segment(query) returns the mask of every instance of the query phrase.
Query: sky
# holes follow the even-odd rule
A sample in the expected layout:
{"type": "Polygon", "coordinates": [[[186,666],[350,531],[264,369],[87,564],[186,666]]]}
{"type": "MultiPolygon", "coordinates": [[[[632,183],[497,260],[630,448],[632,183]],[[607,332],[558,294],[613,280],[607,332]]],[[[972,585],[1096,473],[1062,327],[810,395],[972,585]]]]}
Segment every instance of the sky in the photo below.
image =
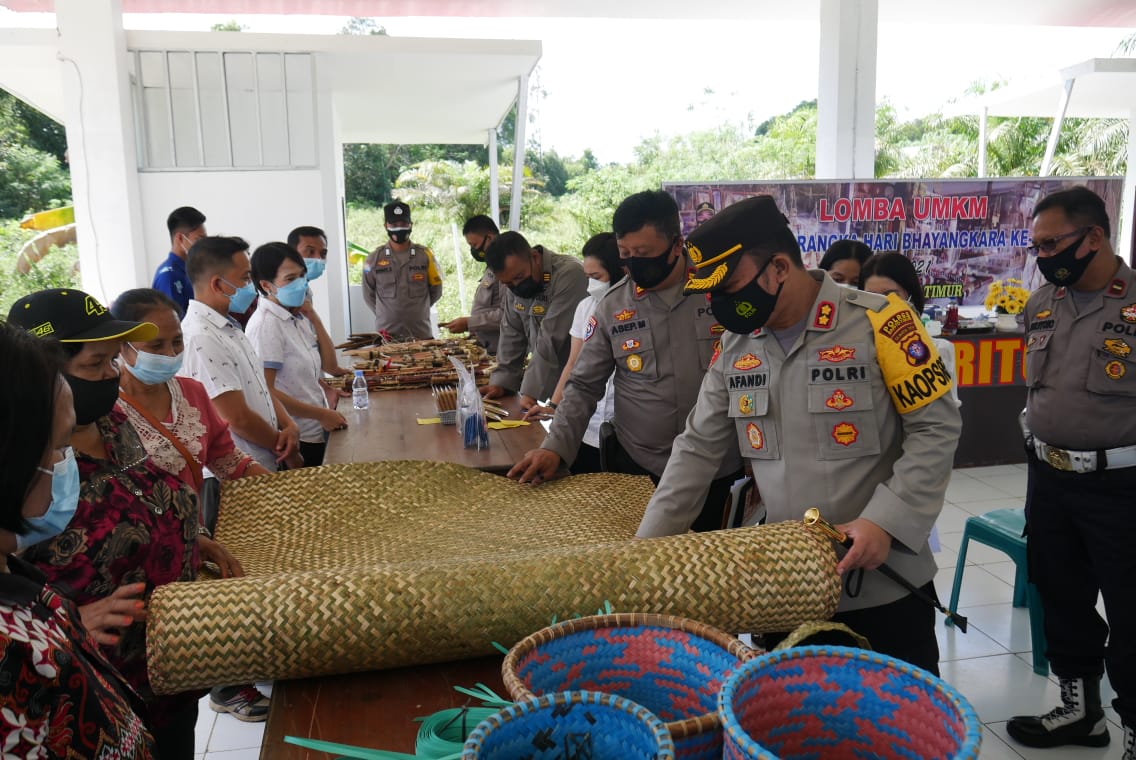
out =
{"type": "MultiPolygon", "coordinates": [[[[529,140],[568,158],[590,148],[601,163],[631,161],[639,141],[656,133],[669,136],[729,123],[756,124],[817,96],[819,31],[812,22],[628,20],[608,19],[376,18],[392,36],[445,37],[539,39],[544,53],[533,80],[543,94],[528,100],[537,120],[529,128],[529,140]]],[[[907,119],[937,111],[977,81],[1056,79],[1059,69],[1092,57],[1112,57],[1120,40],[1136,30],[1088,28],[889,24],[881,21],[878,32],[877,100],[886,99],[907,119]]],[[[294,16],[224,16],[185,14],[125,14],[124,25],[129,29],[208,30],[212,24],[235,19],[254,33],[337,33],[348,20],[344,17],[294,16]]],[[[0,26],[53,26],[53,14],[19,14],[0,8],[0,26]]]]}

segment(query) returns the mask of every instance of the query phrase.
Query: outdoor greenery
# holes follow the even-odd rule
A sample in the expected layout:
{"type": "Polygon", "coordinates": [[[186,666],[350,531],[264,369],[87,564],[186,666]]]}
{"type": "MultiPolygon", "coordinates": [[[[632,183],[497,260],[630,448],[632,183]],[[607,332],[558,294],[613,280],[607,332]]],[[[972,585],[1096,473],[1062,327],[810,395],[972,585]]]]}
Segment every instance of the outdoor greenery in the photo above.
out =
{"type": "MultiPolygon", "coordinates": [[[[641,141],[629,163],[601,165],[589,150],[577,158],[541,148],[538,122],[533,125],[527,149],[520,228],[531,241],[560,252],[577,254],[587,237],[609,228],[614,209],[626,195],[670,181],[805,179],[815,176],[817,105],[814,99],[761,123],[725,123],[682,135],[656,134],[641,141]]],[[[466,218],[489,211],[489,158],[483,145],[345,145],[344,161],[348,240],[368,251],[385,242],[381,206],[397,197],[413,205],[414,239],[435,251],[448,285],[438,311],[442,321],[460,315],[457,257],[461,259],[467,303],[483,270],[469,256],[460,228],[466,218]]],[[[69,204],[70,183],[65,161],[66,140],[62,126],[0,90],[0,244],[0,309],[33,289],[74,283],[75,246],[50,253],[25,276],[14,269],[21,248],[33,233],[19,229],[16,221],[25,214],[69,204]]],[[[876,113],[876,177],[977,177],[979,125],[977,117],[948,117],[939,113],[904,121],[889,102],[881,102],[876,113]]],[[[1051,172],[1065,176],[1113,176],[1126,172],[1127,120],[1068,119],[1063,128],[1051,172]]],[[[1053,120],[1044,118],[989,119],[987,141],[988,176],[1037,176],[1053,120]]],[[[511,164],[515,109],[498,129],[499,157],[511,164]]],[[[508,225],[512,169],[506,163],[499,168],[503,225],[508,225]]],[[[372,19],[350,19],[341,34],[383,35],[387,32],[372,19]]],[[[537,108],[545,95],[536,76],[531,101],[537,108]]],[[[1119,54],[1136,51],[1135,35],[1121,43],[1119,54]]],[[[219,31],[242,31],[237,22],[214,26],[219,31]]],[[[352,265],[351,281],[360,282],[361,260],[352,265]]],[[[964,97],[1001,84],[978,83],[964,97]]]]}

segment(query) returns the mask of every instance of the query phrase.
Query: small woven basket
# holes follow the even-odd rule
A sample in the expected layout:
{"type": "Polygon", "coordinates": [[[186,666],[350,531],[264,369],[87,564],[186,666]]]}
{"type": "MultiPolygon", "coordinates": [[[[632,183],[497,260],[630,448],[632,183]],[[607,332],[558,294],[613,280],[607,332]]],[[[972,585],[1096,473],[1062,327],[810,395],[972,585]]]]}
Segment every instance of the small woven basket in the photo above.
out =
{"type": "Polygon", "coordinates": [[[678,758],[721,758],[723,742],[721,724],[717,714],[718,694],[731,671],[759,654],[729,634],[705,624],[674,616],[639,613],[625,613],[572,619],[541,630],[520,641],[508,653],[502,667],[504,685],[514,700],[567,690],[588,690],[616,694],[643,705],[666,722],[678,758]]]}
{"type": "Polygon", "coordinates": [[[924,670],[877,653],[854,648],[814,646],[775,651],[748,662],[733,674],[721,692],[719,710],[725,730],[725,760],[797,758],[815,758],[819,760],[850,760],[868,757],[884,760],[937,760],[978,758],[982,729],[976,713],[956,689],[924,670]]]}
{"type": "Polygon", "coordinates": [[[461,760],[563,760],[567,758],[587,758],[591,760],[669,760],[675,758],[673,742],[663,722],[644,707],[618,696],[587,691],[571,691],[526,699],[504,709],[480,723],[465,743],[461,760]]]}

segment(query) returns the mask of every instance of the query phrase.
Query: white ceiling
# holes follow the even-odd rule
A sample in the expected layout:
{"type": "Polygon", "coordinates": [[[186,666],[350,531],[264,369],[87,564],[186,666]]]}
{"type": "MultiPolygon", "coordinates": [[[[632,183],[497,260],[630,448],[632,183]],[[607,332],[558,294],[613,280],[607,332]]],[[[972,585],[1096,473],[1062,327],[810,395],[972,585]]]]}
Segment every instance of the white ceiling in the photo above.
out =
{"type": "MultiPolygon", "coordinates": [[[[795,19],[818,18],[819,0],[642,0],[121,0],[123,13],[193,12],[236,15],[251,14],[302,14],[363,17],[440,16],[701,19],[733,19],[744,18],[795,19]]],[[[969,20],[976,26],[995,24],[1074,26],[1136,27],[1136,1],[1120,0],[879,0],[879,18],[886,22],[941,23],[961,24],[969,20]]],[[[18,11],[53,12],[55,0],[0,0],[0,5],[18,11]]],[[[968,41],[960,41],[960,49],[967,49],[968,41]]]]}
{"type": "MultiPolygon", "coordinates": [[[[341,142],[473,144],[486,144],[489,129],[498,126],[516,99],[519,76],[531,73],[541,55],[540,41],[510,40],[420,39],[378,36],[241,34],[178,32],[129,31],[125,34],[129,50],[214,50],[311,52],[317,55],[336,109],[337,137],[341,142]]],[[[58,35],[54,30],[0,29],[0,86],[61,122],[65,121],[62,76],[73,76],[73,70],[57,61],[58,35]]]]}
{"type": "Polygon", "coordinates": [[[1073,78],[1074,82],[1065,116],[1070,117],[1129,118],[1136,114],[1136,58],[1111,58],[1107,59],[1092,59],[1067,67],[1038,80],[1010,85],[993,91],[985,95],[952,104],[943,109],[946,115],[979,114],[985,108],[990,116],[1021,117],[1054,117],[1057,112],[1065,80],[1073,78]]]}

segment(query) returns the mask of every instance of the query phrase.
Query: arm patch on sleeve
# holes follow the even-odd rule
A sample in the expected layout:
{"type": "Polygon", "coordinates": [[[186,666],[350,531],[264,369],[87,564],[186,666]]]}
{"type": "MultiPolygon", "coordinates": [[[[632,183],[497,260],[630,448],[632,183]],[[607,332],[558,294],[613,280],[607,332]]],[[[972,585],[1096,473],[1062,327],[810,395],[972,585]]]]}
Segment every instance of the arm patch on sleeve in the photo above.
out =
{"type": "Polygon", "coordinates": [[[901,415],[920,409],[950,392],[952,379],[937,349],[925,330],[919,317],[908,304],[893,293],[888,295],[888,304],[880,311],[868,311],[867,315],[872,325],[878,362],[895,407],[901,415]]]}

